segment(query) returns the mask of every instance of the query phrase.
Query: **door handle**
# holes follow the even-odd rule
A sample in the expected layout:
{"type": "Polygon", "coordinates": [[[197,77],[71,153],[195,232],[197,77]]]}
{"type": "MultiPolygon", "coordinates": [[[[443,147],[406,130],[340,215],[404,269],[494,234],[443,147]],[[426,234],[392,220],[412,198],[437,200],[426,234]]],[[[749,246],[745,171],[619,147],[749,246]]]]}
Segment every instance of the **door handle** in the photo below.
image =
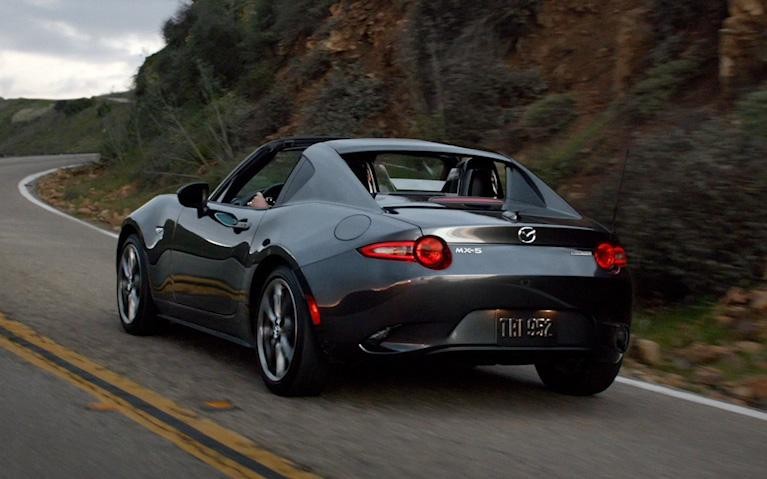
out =
{"type": "Polygon", "coordinates": [[[235,230],[240,231],[244,231],[249,229],[250,225],[247,219],[241,219],[243,220],[239,220],[231,227],[235,230]]]}
{"type": "Polygon", "coordinates": [[[214,218],[221,224],[236,231],[244,231],[249,229],[250,225],[247,218],[245,219],[238,219],[233,215],[229,213],[219,211],[213,214],[214,218]]]}

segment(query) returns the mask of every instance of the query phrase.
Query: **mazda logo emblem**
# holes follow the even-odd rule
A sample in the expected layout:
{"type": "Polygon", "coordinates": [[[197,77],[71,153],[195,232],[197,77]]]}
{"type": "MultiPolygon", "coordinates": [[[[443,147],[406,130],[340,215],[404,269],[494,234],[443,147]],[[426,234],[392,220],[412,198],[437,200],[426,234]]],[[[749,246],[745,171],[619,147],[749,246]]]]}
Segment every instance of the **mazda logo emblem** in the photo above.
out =
{"type": "Polygon", "coordinates": [[[531,227],[521,227],[518,232],[518,237],[521,242],[526,244],[530,244],[536,241],[537,236],[536,235],[536,230],[531,227]]]}

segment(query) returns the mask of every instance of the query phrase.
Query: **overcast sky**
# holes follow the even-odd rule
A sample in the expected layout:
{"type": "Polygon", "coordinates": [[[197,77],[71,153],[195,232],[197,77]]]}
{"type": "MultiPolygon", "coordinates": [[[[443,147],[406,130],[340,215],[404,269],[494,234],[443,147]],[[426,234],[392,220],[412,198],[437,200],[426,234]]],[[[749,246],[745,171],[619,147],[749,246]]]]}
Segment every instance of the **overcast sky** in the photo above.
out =
{"type": "Polygon", "coordinates": [[[146,56],[159,50],[163,45],[161,26],[178,8],[181,0],[0,0],[0,98],[74,98],[127,90],[131,87],[132,77],[146,56]]]}

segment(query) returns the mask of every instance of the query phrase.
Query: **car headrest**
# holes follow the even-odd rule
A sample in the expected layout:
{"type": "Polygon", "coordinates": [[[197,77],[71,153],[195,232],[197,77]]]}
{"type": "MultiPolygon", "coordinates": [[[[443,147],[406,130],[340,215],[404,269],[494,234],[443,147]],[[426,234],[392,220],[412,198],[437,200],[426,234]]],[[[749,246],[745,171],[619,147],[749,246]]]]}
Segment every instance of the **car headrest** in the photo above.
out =
{"type": "Polygon", "coordinates": [[[478,168],[476,169],[471,169],[467,171],[468,177],[468,196],[482,197],[495,198],[497,194],[493,185],[494,176],[493,174],[493,170],[486,168],[478,168]]]}

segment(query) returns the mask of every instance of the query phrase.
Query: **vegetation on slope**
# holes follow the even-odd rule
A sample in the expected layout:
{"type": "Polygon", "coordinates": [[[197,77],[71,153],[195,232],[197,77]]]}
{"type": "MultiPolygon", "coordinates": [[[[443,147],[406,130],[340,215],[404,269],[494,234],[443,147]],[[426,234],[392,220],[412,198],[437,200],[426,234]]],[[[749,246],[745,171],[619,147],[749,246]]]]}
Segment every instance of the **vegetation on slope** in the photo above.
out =
{"type": "Polygon", "coordinates": [[[0,100],[0,156],[44,154],[85,153],[100,151],[115,125],[124,122],[128,116],[130,109],[129,104],[102,97],[98,98],[69,100],[30,100],[24,99],[0,100]]]}

